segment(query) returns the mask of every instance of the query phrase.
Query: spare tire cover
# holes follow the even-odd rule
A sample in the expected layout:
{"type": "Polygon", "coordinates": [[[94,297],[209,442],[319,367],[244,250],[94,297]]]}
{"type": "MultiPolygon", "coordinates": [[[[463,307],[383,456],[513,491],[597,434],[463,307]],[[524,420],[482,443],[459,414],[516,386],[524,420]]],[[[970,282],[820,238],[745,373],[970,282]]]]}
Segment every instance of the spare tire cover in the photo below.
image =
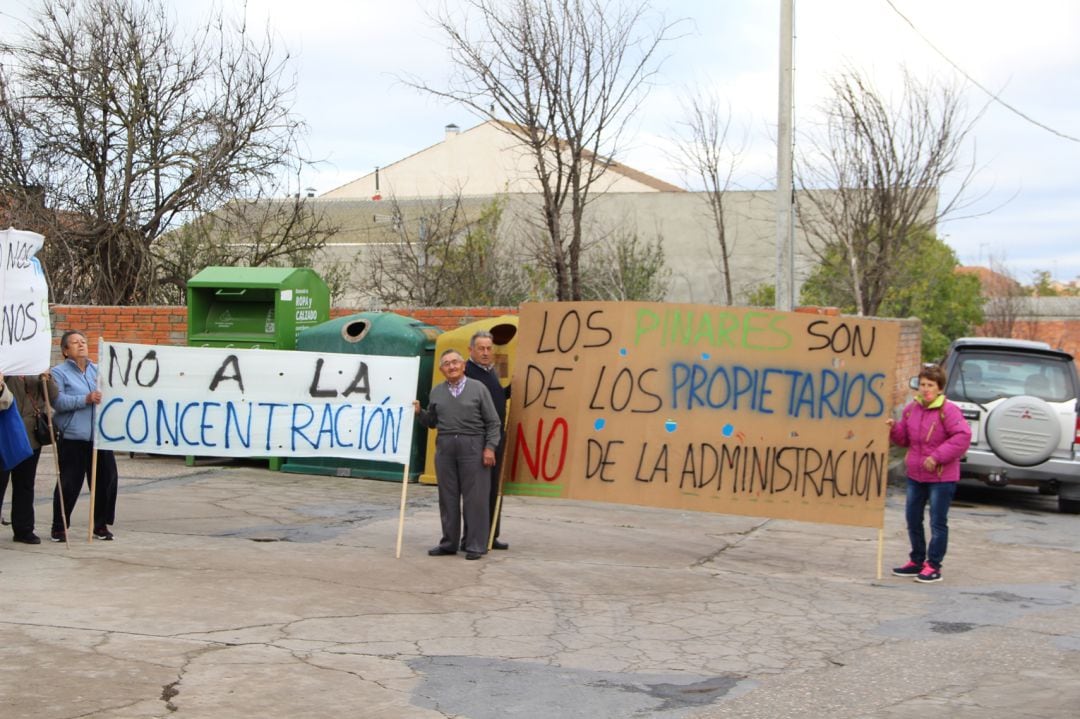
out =
{"type": "Polygon", "coordinates": [[[1032,466],[1043,462],[1049,458],[1058,445],[1061,438],[1061,425],[1052,407],[1043,400],[1028,396],[1017,396],[1004,401],[990,412],[985,425],[985,434],[991,450],[1002,460],[1018,466],[1032,466]]]}

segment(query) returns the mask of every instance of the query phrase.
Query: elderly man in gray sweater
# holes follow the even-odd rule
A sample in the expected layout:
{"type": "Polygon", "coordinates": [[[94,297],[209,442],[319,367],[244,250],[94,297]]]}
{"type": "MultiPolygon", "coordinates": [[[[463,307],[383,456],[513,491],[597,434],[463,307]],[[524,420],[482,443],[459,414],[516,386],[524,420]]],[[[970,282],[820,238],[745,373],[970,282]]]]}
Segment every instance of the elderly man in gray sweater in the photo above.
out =
{"type": "Polygon", "coordinates": [[[446,381],[432,388],[427,409],[422,410],[418,401],[414,401],[414,409],[421,425],[437,430],[435,460],[442,534],[439,544],[428,551],[431,556],[455,555],[460,542],[462,511],[470,531],[466,540],[466,560],[477,560],[485,553],[490,526],[488,503],[490,471],[496,460],[495,450],[499,443],[501,432],[500,421],[489,392],[484,383],[464,377],[465,363],[461,353],[449,348],[441,354],[439,367],[446,381]]]}

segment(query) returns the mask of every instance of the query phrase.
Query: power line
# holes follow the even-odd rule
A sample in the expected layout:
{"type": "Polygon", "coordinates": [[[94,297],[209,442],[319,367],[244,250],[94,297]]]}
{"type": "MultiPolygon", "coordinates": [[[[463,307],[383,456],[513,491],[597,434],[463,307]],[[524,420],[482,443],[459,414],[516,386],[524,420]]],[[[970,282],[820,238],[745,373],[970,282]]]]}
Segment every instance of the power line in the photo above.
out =
{"type": "Polygon", "coordinates": [[[933,50],[966,79],[988,95],[991,99],[1023,119],[1037,126],[1062,138],[1075,142],[1080,142],[1080,138],[1066,134],[1036,120],[1004,100],[996,93],[988,89],[960,67],[939,49],[915,26],[913,22],[896,7],[892,0],[885,0],[892,10],[909,25],[916,34],[933,50]]]}

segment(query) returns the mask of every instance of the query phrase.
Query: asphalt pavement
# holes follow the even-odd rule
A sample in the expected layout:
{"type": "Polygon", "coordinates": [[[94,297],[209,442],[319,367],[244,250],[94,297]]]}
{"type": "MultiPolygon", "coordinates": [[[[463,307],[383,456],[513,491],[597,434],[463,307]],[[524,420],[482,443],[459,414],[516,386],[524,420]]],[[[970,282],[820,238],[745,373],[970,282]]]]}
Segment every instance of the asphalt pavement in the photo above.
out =
{"type": "Polygon", "coordinates": [[[1080,699],[1080,517],[1056,514],[1054,499],[1030,492],[962,493],[951,514],[951,545],[940,583],[925,585],[888,575],[888,567],[906,560],[902,493],[891,493],[886,507],[885,577],[876,578],[878,530],[529,497],[506,498],[503,537],[511,546],[476,561],[426,555],[439,535],[435,487],[409,485],[401,558],[395,558],[401,485],[393,482],[272,472],[257,464],[186,464],[177,458],[118,456],[121,481],[114,542],[86,540],[87,494],[75,508],[70,545],[48,541],[53,460],[46,449],[39,472],[37,530],[46,540],[37,547],[11,542],[9,526],[0,530],[0,712],[3,719],[252,718],[617,718],[670,719],[814,717],[1076,717],[1080,699]]]}

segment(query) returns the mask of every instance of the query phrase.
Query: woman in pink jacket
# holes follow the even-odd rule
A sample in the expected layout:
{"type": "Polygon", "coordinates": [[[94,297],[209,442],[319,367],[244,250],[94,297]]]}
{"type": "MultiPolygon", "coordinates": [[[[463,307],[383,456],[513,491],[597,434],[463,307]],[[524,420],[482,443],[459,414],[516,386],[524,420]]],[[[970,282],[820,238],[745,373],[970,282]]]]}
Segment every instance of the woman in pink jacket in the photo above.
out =
{"type": "Polygon", "coordinates": [[[947,401],[943,393],[946,382],[945,372],[939,365],[929,365],[920,370],[917,396],[904,408],[901,420],[888,419],[891,443],[908,448],[906,466],[908,479],[906,501],[906,519],[911,548],[908,563],[892,570],[895,576],[914,577],[919,582],[936,582],[941,580],[941,568],[948,544],[948,513],[960,476],[960,458],[967,452],[971,439],[971,430],[958,407],[947,401]],[[924,528],[924,510],[929,500],[931,538],[928,546],[924,528]]]}

